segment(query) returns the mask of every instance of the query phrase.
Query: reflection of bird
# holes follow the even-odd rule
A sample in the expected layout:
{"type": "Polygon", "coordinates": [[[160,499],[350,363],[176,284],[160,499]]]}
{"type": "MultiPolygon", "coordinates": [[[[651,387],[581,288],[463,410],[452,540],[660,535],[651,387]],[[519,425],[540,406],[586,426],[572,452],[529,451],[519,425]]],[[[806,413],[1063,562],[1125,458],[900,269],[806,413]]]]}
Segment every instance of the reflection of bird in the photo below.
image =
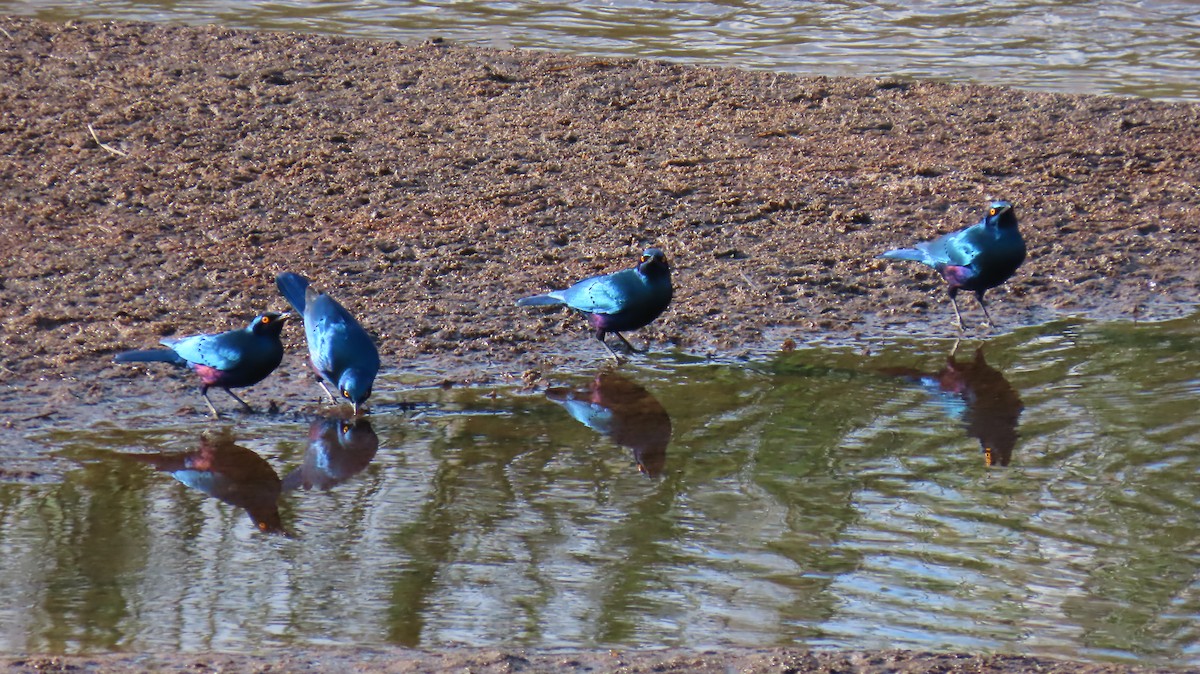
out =
{"type": "Polygon", "coordinates": [[[290,491],[299,488],[329,489],[362,471],[372,460],[378,449],[378,437],[367,418],[358,418],[347,420],[332,417],[316,419],[309,427],[309,442],[303,464],[283,478],[283,488],[290,491]]]}
{"type": "Polygon", "coordinates": [[[566,289],[529,297],[518,300],[517,306],[554,305],[564,304],[585,314],[598,339],[615,359],[619,357],[605,341],[607,333],[614,333],[631,352],[645,352],[634,348],[621,333],[643,327],[662,314],[671,301],[673,293],[670,276],[670,268],[663,252],[655,247],[644,252],[638,265],[631,269],[585,279],[566,289]]]}
{"type": "Polygon", "coordinates": [[[281,481],[271,465],[252,450],[236,445],[229,433],[202,434],[198,450],[181,453],[131,454],[131,458],[148,464],[160,471],[171,473],[179,482],[224,502],[245,509],[258,529],[265,532],[282,532],[283,528],[278,510],[278,498],[281,492],[281,481]]]}
{"type": "Polygon", "coordinates": [[[215,386],[224,390],[248,410],[250,406],[229,389],[254,385],[266,378],[281,362],[283,355],[280,333],[288,316],[275,313],[264,313],[256,318],[245,328],[214,334],[202,334],[175,340],[165,339],[161,341],[167,348],[123,352],[115,356],[114,362],[167,362],[182,366],[190,366],[200,377],[202,395],[214,417],[219,415],[208,396],[208,389],[215,386]]]}
{"type": "Polygon", "coordinates": [[[276,284],[282,294],[303,318],[312,367],[318,376],[318,382],[333,402],[338,402],[325,383],[336,386],[341,396],[350,401],[356,414],[371,394],[374,380],[381,364],[378,352],[370,336],[352,316],[336,300],[311,288],[307,279],[294,273],[284,273],[277,277],[276,284]]]}
{"type": "Polygon", "coordinates": [[[975,351],[973,361],[956,361],[954,350],[947,358],[946,366],[940,372],[928,373],[908,368],[885,368],[882,373],[902,377],[956,396],[965,404],[963,417],[968,435],[980,441],[988,465],[1008,466],[1018,437],[1017,428],[1023,404],[1017,392],[1003,374],[987,364],[982,347],[975,351]]]}
{"type": "Polygon", "coordinates": [[[963,325],[956,298],[959,290],[974,291],[989,325],[993,325],[984,300],[984,293],[1008,280],[1025,259],[1026,249],[1012,205],[1004,200],[991,203],[986,217],[980,222],[968,228],[939,237],[931,241],[919,243],[914,247],[891,250],[881,254],[881,258],[918,261],[934,269],[946,280],[960,330],[963,325]]]}
{"type": "Polygon", "coordinates": [[[564,406],[575,419],[619,444],[632,449],[639,471],[651,477],[660,476],[665,466],[666,454],[672,431],[670,418],[662,404],[642,386],[618,374],[603,372],[596,376],[587,390],[578,391],[562,388],[551,388],[546,391],[547,398],[564,406]]]}

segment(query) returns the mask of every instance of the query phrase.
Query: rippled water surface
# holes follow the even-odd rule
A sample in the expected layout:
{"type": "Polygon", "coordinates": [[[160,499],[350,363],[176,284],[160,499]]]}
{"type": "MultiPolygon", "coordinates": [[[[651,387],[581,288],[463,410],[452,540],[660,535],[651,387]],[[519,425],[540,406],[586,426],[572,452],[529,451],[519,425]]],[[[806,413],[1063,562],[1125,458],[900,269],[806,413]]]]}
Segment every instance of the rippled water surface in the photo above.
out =
{"type": "Polygon", "coordinates": [[[551,375],[550,389],[410,389],[385,381],[368,423],[264,414],[211,422],[153,401],[116,401],[116,417],[91,428],[56,428],[33,436],[46,453],[75,465],[59,483],[0,483],[0,651],[249,650],[282,645],[523,645],[544,647],[778,645],[979,650],[1172,664],[1200,664],[1200,414],[1200,317],[1149,325],[1057,323],[981,342],[866,341],[837,348],[807,348],[759,362],[704,362],[666,353],[613,370],[551,375]]]}
{"type": "Polygon", "coordinates": [[[417,41],[438,35],[470,44],[541,48],[604,56],[632,56],[826,75],[900,75],[956,81],[971,81],[1057,91],[1117,94],[1200,101],[1200,11],[1192,1],[1069,2],[1042,0],[962,0],[798,3],[788,0],[685,2],[658,0],[587,0],[569,3],[516,1],[450,2],[391,0],[321,2],[213,0],[136,2],[127,0],[0,0],[0,13],[35,15],[48,19],[115,18],[192,23],[217,23],[233,27],[286,30],[417,41]]]}

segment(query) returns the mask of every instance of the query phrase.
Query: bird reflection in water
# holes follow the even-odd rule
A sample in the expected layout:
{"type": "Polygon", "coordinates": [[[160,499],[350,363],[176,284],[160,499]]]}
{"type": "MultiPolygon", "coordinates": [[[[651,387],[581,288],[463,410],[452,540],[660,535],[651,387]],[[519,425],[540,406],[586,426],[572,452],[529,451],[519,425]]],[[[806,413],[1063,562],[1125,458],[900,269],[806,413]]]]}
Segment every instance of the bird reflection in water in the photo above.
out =
{"type": "Polygon", "coordinates": [[[365,469],[375,456],[379,445],[378,437],[371,424],[365,417],[346,419],[333,417],[315,419],[309,427],[309,441],[303,464],[283,478],[283,488],[290,491],[298,488],[309,489],[315,488],[325,490],[343,482],[365,469]]]}
{"type": "Polygon", "coordinates": [[[546,391],[547,398],[561,405],[579,422],[609,438],[619,445],[632,449],[640,472],[650,477],[660,477],[665,466],[667,449],[672,433],[670,417],[658,399],[638,384],[619,374],[603,371],[596,376],[587,389],[578,391],[565,388],[551,388],[546,391]]]}
{"type": "Polygon", "coordinates": [[[181,483],[226,503],[245,509],[258,529],[270,533],[282,533],[283,529],[278,508],[278,499],[281,493],[281,480],[269,463],[253,451],[235,444],[232,437],[227,431],[203,434],[200,439],[199,448],[189,452],[169,452],[127,455],[133,459],[152,466],[157,470],[170,473],[181,483]]]}
{"type": "Polygon", "coordinates": [[[973,359],[961,361],[956,359],[957,341],[947,358],[945,367],[938,372],[928,373],[909,368],[886,368],[881,370],[884,374],[905,378],[942,393],[955,395],[965,406],[961,411],[968,435],[979,440],[983,449],[986,465],[1008,466],[1017,440],[1018,419],[1023,409],[1023,404],[1017,392],[1001,372],[990,366],[985,359],[982,346],[976,348],[973,359]]]}

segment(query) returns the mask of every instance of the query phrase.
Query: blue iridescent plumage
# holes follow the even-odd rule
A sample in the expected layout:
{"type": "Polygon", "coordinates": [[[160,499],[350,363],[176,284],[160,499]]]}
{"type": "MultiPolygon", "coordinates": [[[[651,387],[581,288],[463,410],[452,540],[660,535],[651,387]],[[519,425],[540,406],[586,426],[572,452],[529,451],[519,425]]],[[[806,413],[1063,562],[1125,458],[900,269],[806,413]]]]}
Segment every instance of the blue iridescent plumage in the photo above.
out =
{"type": "Polygon", "coordinates": [[[283,273],[275,279],[281,293],[303,318],[311,363],[320,384],[332,401],[338,401],[325,384],[333,384],[342,397],[352,403],[355,415],[371,394],[374,380],[380,367],[378,351],[370,336],[345,308],[332,298],[311,288],[308,279],[293,273],[283,273]]]}
{"type": "Polygon", "coordinates": [[[605,335],[614,333],[630,351],[644,352],[633,347],[620,332],[642,328],[661,315],[670,304],[673,294],[669,265],[663,251],[654,247],[644,252],[638,265],[634,268],[582,280],[566,289],[529,297],[518,300],[517,306],[565,305],[582,313],[587,317],[596,337],[615,359],[619,357],[605,341],[605,335]]]}
{"type": "Polygon", "coordinates": [[[990,204],[987,216],[975,225],[908,248],[896,249],[880,254],[879,258],[916,261],[933,268],[946,280],[960,330],[963,325],[956,299],[959,290],[973,291],[978,299],[988,323],[992,324],[984,299],[984,292],[1007,281],[1026,258],[1026,247],[1019,230],[1013,206],[1007,201],[995,201],[990,204]]]}
{"type": "Polygon", "coordinates": [[[176,339],[165,339],[159,342],[168,348],[121,352],[114,358],[114,362],[164,362],[190,367],[200,376],[202,396],[214,416],[219,416],[208,397],[207,390],[213,386],[221,388],[248,410],[249,405],[229,389],[254,385],[266,378],[282,362],[283,350],[280,334],[288,315],[265,312],[244,328],[215,334],[202,334],[176,339]]]}

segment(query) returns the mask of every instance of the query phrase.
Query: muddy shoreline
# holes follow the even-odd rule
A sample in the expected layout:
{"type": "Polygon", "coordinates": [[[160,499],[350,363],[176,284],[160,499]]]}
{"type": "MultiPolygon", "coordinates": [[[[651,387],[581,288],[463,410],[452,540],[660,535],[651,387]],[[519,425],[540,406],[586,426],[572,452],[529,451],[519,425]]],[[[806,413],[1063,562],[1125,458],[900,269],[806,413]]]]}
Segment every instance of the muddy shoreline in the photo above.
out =
{"type": "MultiPolygon", "coordinates": [[[[0,244],[4,244],[0,374],[6,384],[69,379],[137,387],[141,372],[110,364],[112,353],[170,336],[240,327],[260,310],[285,308],[271,281],[281,269],[302,272],[350,306],[377,336],[388,367],[402,372],[415,361],[459,379],[591,363],[603,354],[569,313],[516,309],[513,298],[628,265],[647,244],[665,247],[675,268],[676,302],[663,318],[635,335],[659,348],[705,354],[777,349],[780,341],[876,334],[953,334],[952,313],[934,274],[873,257],[886,248],[974,223],[988,197],[1016,202],[1030,257],[1007,288],[994,292],[996,318],[1004,331],[1066,315],[1153,319],[1189,312],[1197,303],[1200,176],[1200,106],[883,79],[812,78],[681,66],[649,61],[584,59],[548,53],[465,48],[434,41],[416,46],[312,36],[119,23],[52,24],[9,18],[0,84],[0,244]]],[[[969,317],[978,336],[989,336],[972,301],[969,317]]],[[[303,351],[300,330],[288,331],[288,347],[303,351]]]]}
{"type": "Polygon", "coordinates": [[[407,649],[298,649],[274,655],[113,655],[0,659],[0,671],[23,672],[69,671],[93,674],[156,672],[256,672],[279,671],[296,673],[435,674],[452,671],[479,674],[595,674],[603,672],[626,674],[795,674],[805,672],[833,674],[1006,673],[1023,672],[1101,674],[1167,672],[1181,672],[1185,670],[1080,663],[1011,655],[975,655],[894,650],[858,652],[813,651],[797,649],[729,649],[688,651],[672,649],[642,651],[610,650],[581,652],[461,648],[438,651],[407,649]]]}
{"type": "MultiPolygon", "coordinates": [[[[0,414],[6,479],[34,479],[46,470],[25,435],[50,425],[81,425],[99,413],[121,416],[122,398],[156,396],[165,411],[204,410],[188,378],[110,363],[115,351],[151,346],[162,337],[231,329],[263,310],[285,308],[271,281],[282,270],[302,272],[349,307],[376,336],[389,373],[414,384],[525,380],[532,383],[555,369],[585,367],[605,357],[573,315],[514,308],[514,298],[624,267],[651,243],[666,249],[674,267],[676,302],[657,323],[631,336],[653,348],[702,355],[767,354],[785,342],[892,335],[954,335],[953,313],[934,274],[873,259],[879,251],[976,222],[989,197],[1016,203],[1030,258],[1009,285],[992,296],[998,331],[985,330],[973,299],[963,302],[980,338],[1066,316],[1150,320],[1193,312],[1199,296],[1200,106],[900,80],[807,77],[534,52],[466,48],[434,40],[418,45],[117,22],[62,24],[0,17],[0,295],[0,414]]],[[[290,329],[282,371],[244,395],[253,402],[292,410],[312,399],[304,369],[302,330],[290,329]]],[[[788,671],[769,657],[799,658],[795,671],[884,671],[885,666],[842,664],[800,652],[722,652],[702,658],[712,670],[788,671]]],[[[1031,660],[917,655],[893,667],[901,670],[1024,671],[1031,660]]],[[[555,654],[486,663],[487,653],[463,652],[455,665],[478,671],[555,671],[555,654]]],[[[289,671],[305,671],[302,652],[259,659],[218,655],[211,666],[240,672],[274,661],[289,671]]],[[[49,658],[89,671],[138,671],[135,657],[49,658]]],[[[365,671],[425,671],[450,654],[405,654],[410,665],[360,663],[365,671]]],[[[659,654],[639,654],[634,664],[598,663],[592,671],[652,671],[659,654]]],[[[675,664],[657,671],[708,671],[675,664]]]]}

